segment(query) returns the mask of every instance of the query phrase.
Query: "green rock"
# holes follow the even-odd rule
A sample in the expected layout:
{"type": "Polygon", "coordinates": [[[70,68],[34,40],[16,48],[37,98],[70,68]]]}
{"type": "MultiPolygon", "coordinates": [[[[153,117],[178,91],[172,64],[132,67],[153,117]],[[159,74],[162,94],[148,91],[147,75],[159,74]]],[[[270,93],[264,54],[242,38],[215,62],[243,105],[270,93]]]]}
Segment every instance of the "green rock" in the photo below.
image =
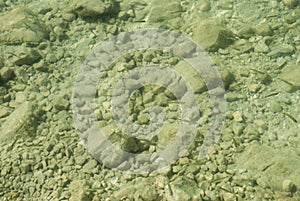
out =
{"type": "Polygon", "coordinates": [[[6,47],[4,55],[5,59],[5,64],[8,66],[13,66],[18,65],[16,66],[27,65],[31,65],[38,61],[41,57],[41,56],[37,50],[33,48],[20,46],[22,47],[20,47],[14,48],[16,47],[6,47]]]}
{"type": "Polygon", "coordinates": [[[274,148],[269,146],[252,144],[248,146],[242,153],[238,154],[235,158],[236,162],[235,163],[237,169],[246,169],[249,173],[252,178],[256,180],[259,185],[270,188],[274,191],[282,190],[283,183],[289,180],[298,188],[300,187],[300,182],[299,178],[300,172],[299,168],[300,166],[300,156],[291,148],[286,147],[284,148],[274,148]]]}
{"type": "Polygon", "coordinates": [[[206,89],[206,84],[198,72],[190,65],[184,61],[180,61],[174,68],[174,69],[179,75],[183,77],[185,81],[189,83],[195,93],[200,93],[205,91],[206,89]]]}
{"type": "Polygon", "coordinates": [[[91,18],[97,17],[101,15],[113,13],[114,12],[116,8],[116,4],[114,0],[72,0],[70,1],[71,5],[71,9],[79,15],[79,16],[84,17],[93,17],[91,18]]]}
{"type": "Polygon", "coordinates": [[[258,35],[263,36],[269,36],[273,35],[273,33],[272,29],[270,25],[266,23],[263,23],[258,25],[253,29],[255,29],[255,33],[258,35]]]}
{"type": "Polygon", "coordinates": [[[299,64],[297,65],[292,65],[286,66],[280,75],[280,79],[287,83],[291,87],[291,91],[298,90],[300,89],[300,66],[299,64]]]}
{"type": "Polygon", "coordinates": [[[227,28],[227,27],[216,22],[212,20],[206,20],[198,25],[193,32],[193,39],[204,49],[210,51],[216,51],[221,48],[225,48],[234,42],[234,36],[232,31],[227,28]]]}
{"type": "Polygon", "coordinates": [[[35,127],[35,122],[36,114],[34,106],[29,102],[24,102],[24,103],[18,106],[15,110],[15,111],[10,114],[7,118],[5,122],[1,125],[0,130],[0,141],[1,143],[11,141],[15,138],[17,134],[31,133],[34,131],[35,127]]]}
{"type": "Polygon", "coordinates": [[[0,41],[7,44],[19,44],[24,43],[35,44],[35,45],[41,42],[45,39],[49,39],[49,32],[47,27],[39,17],[34,12],[27,8],[23,7],[18,7],[20,8],[16,8],[0,18],[0,41]]]}

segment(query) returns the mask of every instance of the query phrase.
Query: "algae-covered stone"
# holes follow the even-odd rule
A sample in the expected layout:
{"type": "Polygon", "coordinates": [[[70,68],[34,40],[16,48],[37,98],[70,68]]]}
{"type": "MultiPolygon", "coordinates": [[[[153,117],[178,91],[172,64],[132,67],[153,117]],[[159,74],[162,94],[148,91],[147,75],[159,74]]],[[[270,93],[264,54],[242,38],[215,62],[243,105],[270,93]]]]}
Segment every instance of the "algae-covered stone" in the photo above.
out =
{"type": "Polygon", "coordinates": [[[18,65],[16,66],[26,65],[30,65],[38,61],[41,57],[41,56],[37,50],[33,48],[27,47],[16,47],[18,48],[12,47],[7,47],[5,50],[4,57],[5,55],[5,63],[7,66],[11,66],[18,65]]]}
{"type": "Polygon", "coordinates": [[[172,1],[162,0],[153,0],[149,6],[146,8],[150,11],[147,17],[147,22],[150,23],[159,23],[160,28],[161,27],[167,27],[178,28],[180,27],[182,23],[181,14],[183,11],[181,6],[180,1],[176,0],[172,1]]]}
{"type": "Polygon", "coordinates": [[[179,75],[183,77],[185,81],[189,83],[195,93],[200,93],[205,91],[206,89],[206,84],[198,72],[190,65],[184,61],[180,61],[174,68],[174,69],[179,75]]]}
{"type": "Polygon", "coordinates": [[[286,84],[290,85],[290,89],[291,91],[298,90],[300,89],[300,65],[289,65],[288,67],[287,65],[280,75],[280,79],[284,81],[286,84]]]}
{"type": "Polygon", "coordinates": [[[150,5],[150,10],[148,20],[149,23],[153,23],[162,22],[166,20],[172,19],[178,17],[180,17],[180,13],[182,12],[182,8],[180,4],[180,1],[175,0],[177,1],[158,0],[153,0],[150,5]]]}
{"type": "Polygon", "coordinates": [[[193,39],[199,44],[200,44],[203,49],[210,51],[216,51],[221,48],[225,48],[234,42],[234,35],[232,31],[225,26],[218,23],[212,20],[208,20],[199,24],[195,29],[193,33],[193,39]]]}
{"type": "Polygon", "coordinates": [[[196,200],[200,197],[200,193],[201,191],[198,187],[197,183],[195,181],[184,176],[183,177],[179,177],[172,182],[168,185],[165,186],[166,196],[167,199],[170,200],[176,201],[187,200],[196,200]]]}
{"type": "Polygon", "coordinates": [[[9,12],[5,15],[0,18],[0,42],[8,44],[19,44],[23,43],[36,44],[40,43],[43,40],[49,38],[49,33],[47,27],[39,17],[34,12],[27,8],[23,7],[19,7],[9,12]]]}
{"type": "Polygon", "coordinates": [[[122,185],[120,189],[115,192],[114,193],[112,197],[118,200],[122,200],[122,199],[126,198],[130,200],[145,200],[154,201],[158,199],[158,194],[156,189],[154,185],[153,185],[155,181],[153,177],[148,177],[150,178],[146,178],[138,179],[135,181],[128,183],[122,185]]]}
{"type": "Polygon", "coordinates": [[[255,32],[257,35],[264,36],[269,36],[273,34],[273,31],[270,25],[266,23],[262,23],[258,25],[255,28],[255,32]]]}
{"type": "Polygon", "coordinates": [[[116,7],[115,3],[116,4],[114,0],[70,0],[71,5],[71,9],[76,12],[79,16],[84,17],[96,17],[105,14],[113,13],[116,7]]]}
{"type": "Polygon", "coordinates": [[[71,192],[71,196],[70,201],[86,201],[91,200],[90,194],[89,191],[90,186],[87,182],[86,180],[74,180],[76,181],[72,181],[69,186],[69,191],[71,192]]]}
{"type": "Polygon", "coordinates": [[[241,169],[246,169],[249,173],[252,178],[255,178],[257,183],[265,187],[269,187],[276,191],[281,190],[286,180],[290,180],[289,183],[293,183],[298,189],[300,185],[299,177],[300,173],[299,166],[300,168],[300,156],[294,151],[288,147],[279,149],[277,147],[276,149],[269,146],[261,145],[255,145],[255,144],[246,148],[245,151],[237,155],[236,160],[236,168],[241,169]]]}
{"type": "Polygon", "coordinates": [[[36,114],[34,106],[29,102],[25,102],[17,107],[14,112],[9,115],[4,123],[1,125],[0,130],[0,143],[13,140],[17,134],[23,134],[28,132],[27,128],[28,129],[33,130],[35,126],[36,114]]]}

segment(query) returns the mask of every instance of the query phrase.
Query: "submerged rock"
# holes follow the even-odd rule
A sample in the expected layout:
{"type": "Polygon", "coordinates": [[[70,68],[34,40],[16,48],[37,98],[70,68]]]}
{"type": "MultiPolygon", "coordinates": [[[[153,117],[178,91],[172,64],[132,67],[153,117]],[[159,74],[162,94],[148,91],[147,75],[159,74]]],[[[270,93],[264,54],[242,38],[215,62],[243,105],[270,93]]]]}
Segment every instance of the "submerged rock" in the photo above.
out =
{"type": "Polygon", "coordinates": [[[273,148],[269,146],[259,145],[251,145],[245,149],[245,151],[237,155],[236,160],[236,169],[246,169],[252,176],[252,178],[255,178],[258,185],[276,190],[286,190],[282,188],[288,179],[292,183],[299,189],[300,185],[300,180],[298,179],[300,174],[299,168],[300,164],[300,156],[296,152],[291,149],[287,148],[283,149],[273,148]]]}
{"type": "Polygon", "coordinates": [[[234,33],[225,26],[220,24],[212,20],[208,20],[199,24],[195,29],[193,33],[193,38],[196,42],[200,44],[203,49],[210,51],[216,51],[221,48],[225,48],[234,42],[234,33]]]}
{"type": "Polygon", "coordinates": [[[29,9],[24,7],[19,7],[9,12],[5,15],[0,18],[0,42],[7,44],[19,44],[23,43],[36,44],[40,43],[43,40],[49,38],[49,33],[46,25],[39,19],[38,15],[29,9]]]}
{"type": "Polygon", "coordinates": [[[286,67],[285,68],[280,75],[280,79],[284,81],[287,86],[287,91],[291,91],[298,90],[300,89],[300,66],[298,65],[290,65],[286,67]]]}
{"type": "Polygon", "coordinates": [[[114,11],[116,7],[115,4],[116,4],[115,1],[111,0],[72,0],[70,1],[71,5],[71,9],[79,15],[79,16],[84,17],[96,17],[100,15],[107,14],[108,14],[114,11]]]}
{"type": "Polygon", "coordinates": [[[15,138],[17,134],[22,134],[32,132],[35,128],[35,124],[36,116],[35,107],[29,102],[24,102],[15,109],[15,111],[8,116],[5,122],[1,125],[0,130],[0,143],[4,142],[11,141],[15,138]]]}

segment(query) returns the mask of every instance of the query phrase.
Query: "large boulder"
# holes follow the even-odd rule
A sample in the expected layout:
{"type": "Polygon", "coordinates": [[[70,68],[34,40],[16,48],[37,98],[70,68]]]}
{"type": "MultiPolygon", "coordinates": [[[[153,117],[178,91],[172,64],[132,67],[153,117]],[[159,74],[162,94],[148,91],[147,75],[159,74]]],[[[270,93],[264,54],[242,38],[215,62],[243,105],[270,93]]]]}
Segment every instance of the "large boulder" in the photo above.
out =
{"type": "Polygon", "coordinates": [[[6,44],[20,44],[24,43],[33,44],[38,44],[45,39],[49,38],[49,32],[46,25],[42,21],[33,11],[27,8],[23,7],[19,7],[9,12],[0,18],[0,42],[6,44]]]}

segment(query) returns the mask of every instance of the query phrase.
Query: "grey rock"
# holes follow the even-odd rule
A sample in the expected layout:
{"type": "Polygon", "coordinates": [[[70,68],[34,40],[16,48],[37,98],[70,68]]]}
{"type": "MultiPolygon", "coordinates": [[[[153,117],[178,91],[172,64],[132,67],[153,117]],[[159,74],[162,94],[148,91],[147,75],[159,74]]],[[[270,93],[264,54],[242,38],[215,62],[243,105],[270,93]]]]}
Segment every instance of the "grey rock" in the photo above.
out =
{"type": "Polygon", "coordinates": [[[216,51],[221,48],[225,48],[231,44],[232,44],[234,40],[234,33],[225,26],[220,24],[212,20],[207,20],[198,25],[195,29],[193,33],[193,38],[197,43],[201,45],[202,48],[209,51],[216,51]]]}
{"type": "Polygon", "coordinates": [[[49,32],[47,27],[39,17],[34,12],[27,8],[23,7],[19,7],[9,12],[5,15],[0,18],[0,42],[7,44],[20,44],[22,43],[37,44],[49,37],[49,32]]]}

